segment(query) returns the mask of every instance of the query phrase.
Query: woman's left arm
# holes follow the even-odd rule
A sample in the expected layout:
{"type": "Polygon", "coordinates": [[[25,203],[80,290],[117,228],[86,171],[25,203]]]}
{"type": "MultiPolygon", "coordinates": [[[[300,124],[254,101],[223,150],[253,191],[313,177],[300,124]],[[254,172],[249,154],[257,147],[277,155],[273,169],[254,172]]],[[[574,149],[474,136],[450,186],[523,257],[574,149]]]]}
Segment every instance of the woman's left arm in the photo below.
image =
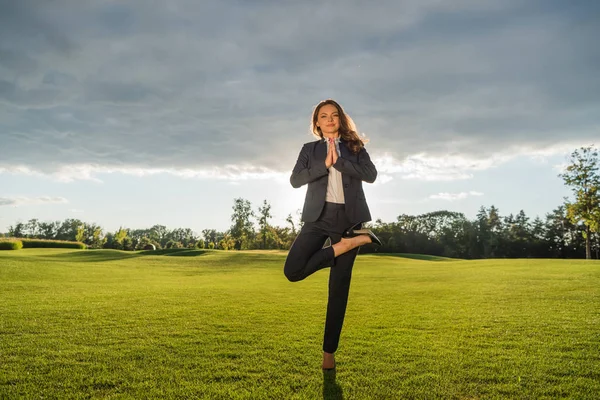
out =
{"type": "Polygon", "coordinates": [[[336,162],[333,165],[338,171],[369,183],[373,183],[376,179],[377,175],[377,171],[375,166],[371,161],[366,149],[363,147],[358,154],[358,162],[354,162],[340,157],[338,157],[336,162]]]}

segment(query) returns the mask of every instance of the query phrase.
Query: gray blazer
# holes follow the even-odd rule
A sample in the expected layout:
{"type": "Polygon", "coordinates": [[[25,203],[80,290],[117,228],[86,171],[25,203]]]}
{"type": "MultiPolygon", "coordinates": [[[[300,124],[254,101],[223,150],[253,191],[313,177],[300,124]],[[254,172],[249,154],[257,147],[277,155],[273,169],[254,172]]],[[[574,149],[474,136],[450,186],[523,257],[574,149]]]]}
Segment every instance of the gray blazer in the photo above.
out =
{"type": "MultiPolygon", "coordinates": [[[[317,140],[303,145],[290,178],[291,185],[295,188],[308,184],[302,215],[302,221],[313,222],[319,218],[325,203],[329,172],[325,165],[325,160],[327,153],[327,144],[322,140],[317,140]]],[[[347,146],[347,141],[340,139],[340,151],[337,162],[332,166],[341,172],[342,176],[345,204],[345,209],[348,219],[354,224],[361,222],[371,221],[371,216],[362,186],[362,181],[373,183],[377,176],[377,171],[365,148],[361,149],[358,154],[353,154],[347,146]]]]}

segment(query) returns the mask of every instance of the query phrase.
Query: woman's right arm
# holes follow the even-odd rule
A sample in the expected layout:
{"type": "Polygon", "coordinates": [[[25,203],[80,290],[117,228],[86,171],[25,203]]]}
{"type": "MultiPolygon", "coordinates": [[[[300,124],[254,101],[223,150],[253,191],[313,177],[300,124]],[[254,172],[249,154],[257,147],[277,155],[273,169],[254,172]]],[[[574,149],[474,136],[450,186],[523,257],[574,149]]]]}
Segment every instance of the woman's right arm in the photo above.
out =
{"type": "Polygon", "coordinates": [[[294,188],[298,188],[323,176],[328,175],[329,172],[324,163],[317,163],[317,165],[309,165],[309,157],[308,153],[309,149],[307,145],[304,145],[298,157],[297,161],[290,178],[290,183],[294,188]]]}

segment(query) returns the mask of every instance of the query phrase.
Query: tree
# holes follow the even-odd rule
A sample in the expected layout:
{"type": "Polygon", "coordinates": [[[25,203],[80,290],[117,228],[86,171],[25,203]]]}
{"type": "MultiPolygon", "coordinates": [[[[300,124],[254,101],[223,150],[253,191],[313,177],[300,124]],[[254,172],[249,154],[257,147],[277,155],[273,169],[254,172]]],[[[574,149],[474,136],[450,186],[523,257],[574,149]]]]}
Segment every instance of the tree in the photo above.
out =
{"type": "Polygon", "coordinates": [[[103,230],[100,226],[93,223],[92,224],[84,223],[81,241],[87,245],[91,248],[101,248],[104,242],[104,238],[102,236],[103,230]]]}
{"type": "MultiPolygon", "coordinates": [[[[128,230],[121,227],[115,233],[113,237],[113,248],[117,249],[121,249],[124,250],[124,240],[129,237],[128,236],[128,230]]],[[[130,245],[130,242],[125,242],[126,245],[130,245]]]]}
{"type": "Polygon", "coordinates": [[[489,247],[490,257],[497,257],[502,254],[503,236],[503,229],[504,229],[498,208],[493,205],[488,209],[488,216],[487,223],[488,231],[489,247]]]}
{"type": "Polygon", "coordinates": [[[270,226],[272,237],[274,244],[274,248],[281,249],[289,249],[296,237],[296,234],[292,233],[291,229],[288,227],[270,226]]]}
{"type": "Polygon", "coordinates": [[[546,240],[546,227],[544,223],[540,217],[536,215],[536,217],[531,225],[530,246],[530,255],[537,257],[549,257],[549,244],[546,240]]]}
{"type": "Polygon", "coordinates": [[[61,225],[60,221],[53,222],[38,222],[38,231],[41,239],[52,239],[56,238],[58,230],[61,225]]]}
{"type": "Polygon", "coordinates": [[[265,198],[262,207],[258,208],[259,216],[260,236],[262,244],[262,249],[266,249],[267,238],[269,231],[269,225],[268,220],[273,217],[270,212],[271,206],[265,198]]]}
{"type": "Polygon", "coordinates": [[[17,222],[13,228],[13,226],[9,226],[9,236],[12,237],[23,238],[25,235],[25,226],[26,225],[21,222],[17,222]]]}
{"type": "Polygon", "coordinates": [[[502,229],[502,223],[499,212],[499,211],[500,210],[493,205],[489,208],[488,215],[488,225],[490,229],[491,232],[496,233],[500,233],[502,229]]]}
{"type": "Polygon", "coordinates": [[[583,223],[585,227],[584,237],[586,242],[586,259],[591,259],[591,234],[598,231],[600,220],[600,196],[599,192],[600,180],[598,173],[598,151],[591,146],[587,146],[574,151],[570,157],[570,165],[568,165],[564,173],[559,174],[566,185],[571,187],[576,200],[570,202],[565,199],[565,204],[568,218],[575,224],[583,223]]]}
{"type": "Polygon", "coordinates": [[[202,235],[204,239],[205,243],[217,243],[218,241],[218,235],[216,230],[214,229],[206,229],[202,230],[202,235]]]}
{"type": "Polygon", "coordinates": [[[159,243],[161,248],[164,248],[168,239],[167,237],[168,231],[165,225],[155,225],[150,228],[147,236],[154,242],[155,242],[159,243]]]}
{"type": "Polygon", "coordinates": [[[523,257],[529,255],[529,250],[528,246],[531,240],[531,227],[528,218],[523,210],[520,210],[510,227],[510,233],[512,241],[512,257],[523,257]]]}
{"type": "Polygon", "coordinates": [[[478,257],[482,257],[486,258],[490,256],[491,251],[490,247],[490,235],[489,216],[487,211],[484,206],[481,206],[476,216],[477,240],[477,249],[478,257]]]}
{"type": "Polygon", "coordinates": [[[181,242],[172,239],[166,242],[165,248],[169,249],[178,248],[183,248],[183,246],[181,242]]]}
{"type": "Polygon", "coordinates": [[[129,251],[134,250],[134,246],[133,241],[130,237],[126,236],[128,237],[123,238],[122,243],[121,242],[123,251],[124,250],[128,250],[129,251]]]}
{"type": "Polygon", "coordinates": [[[77,226],[77,229],[75,237],[75,241],[81,242],[84,240],[85,236],[85,224],[77,226]]]}
{"type": "Polygon", "coordinates": [[[287,217],[286,220],[287,223],[290,224],[290,228],[292,235],[296,235],[296,229],[291,212],[287,217]]]}
{"type": "Polygon", "coordinates": [[[77,219],[65,219],[58,228],[56,234],[56,239],[61,240],[72,241],[76,241],[78,237],[84,224],[81,220],[77,219]]]}
{"type": "Polygon", "coordinates": [[[149,245],[153,245],[157,248],[158,248],[157,243],[153,243],[151,239],[148,237],[145,236],[138,239],[135,249],[136,250],[143,250],[149,245]]]}
{"type": "Polygon", "coordinates": [[[189,243],[195,243],[197,239],[193,231],[189,228],[178,228],[173,230],[167,234],[167,238],[175,241],[181,243],[183,247],[189,247],[189,243]]]}
{"type": "Polygon", "coordinates": [[[29,237],[34,238],[38,236],[39,232],[39,224],[38,219],[31,219],[27,222],[26,227],[26,236],[29,237]]]}
{"type": "Polygon", "coordinates": [[[561,205],[550,213],[546,214],[546,221],[545,225],[546,227],[545,238],[549,245],[550,256],[554,257],[567,258],[567,248],[569,241],[569,229],[568,227],[571,223],[566,216],[566,207],[561,205]]]}
{"type": "Polygon", "coordinates": [[[234,199],[233,212],[230,220],[234,222],[229,231],[231,236],[235,242],[235,249],[238,250],[248,248],[248,243],[252,240],[254,233],[254,228],[250,218],[254,216],[254,212],[252,210],[250,201],[240,198],[234,199]]]}
{"type": "Polygon", "coordinates": [[[235,247],[235,240],[229,234],[225,234],[222,239],[218,242],[218,249],[225,250],[233,250],[235,247]]]}
{"type": "Polygon", "coordinates": [[[105,236],[103,245],[102,247],[106,249],[114,249],[116,245],[114,239],[114,234],[110,232],[108,232],[105,236]]]}

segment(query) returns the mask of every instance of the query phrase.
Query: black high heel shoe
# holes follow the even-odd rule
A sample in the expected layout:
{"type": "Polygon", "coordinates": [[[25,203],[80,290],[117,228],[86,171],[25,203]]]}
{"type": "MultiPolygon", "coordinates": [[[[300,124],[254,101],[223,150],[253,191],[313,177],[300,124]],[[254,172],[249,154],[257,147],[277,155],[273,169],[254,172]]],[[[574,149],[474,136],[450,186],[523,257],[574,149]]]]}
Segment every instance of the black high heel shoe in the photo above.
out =
{"type": "Polygon", "coordinates": [[[366,234],[367,235],[371,238],[372,243],[378,245],[378,246],[382,246],[382,242],[380,240],[371,230],[367,229],[354,229],[363,223],[357,223],[348,229],[343,233],[342,237],[347,238],[353,237],[366,234]]]}

